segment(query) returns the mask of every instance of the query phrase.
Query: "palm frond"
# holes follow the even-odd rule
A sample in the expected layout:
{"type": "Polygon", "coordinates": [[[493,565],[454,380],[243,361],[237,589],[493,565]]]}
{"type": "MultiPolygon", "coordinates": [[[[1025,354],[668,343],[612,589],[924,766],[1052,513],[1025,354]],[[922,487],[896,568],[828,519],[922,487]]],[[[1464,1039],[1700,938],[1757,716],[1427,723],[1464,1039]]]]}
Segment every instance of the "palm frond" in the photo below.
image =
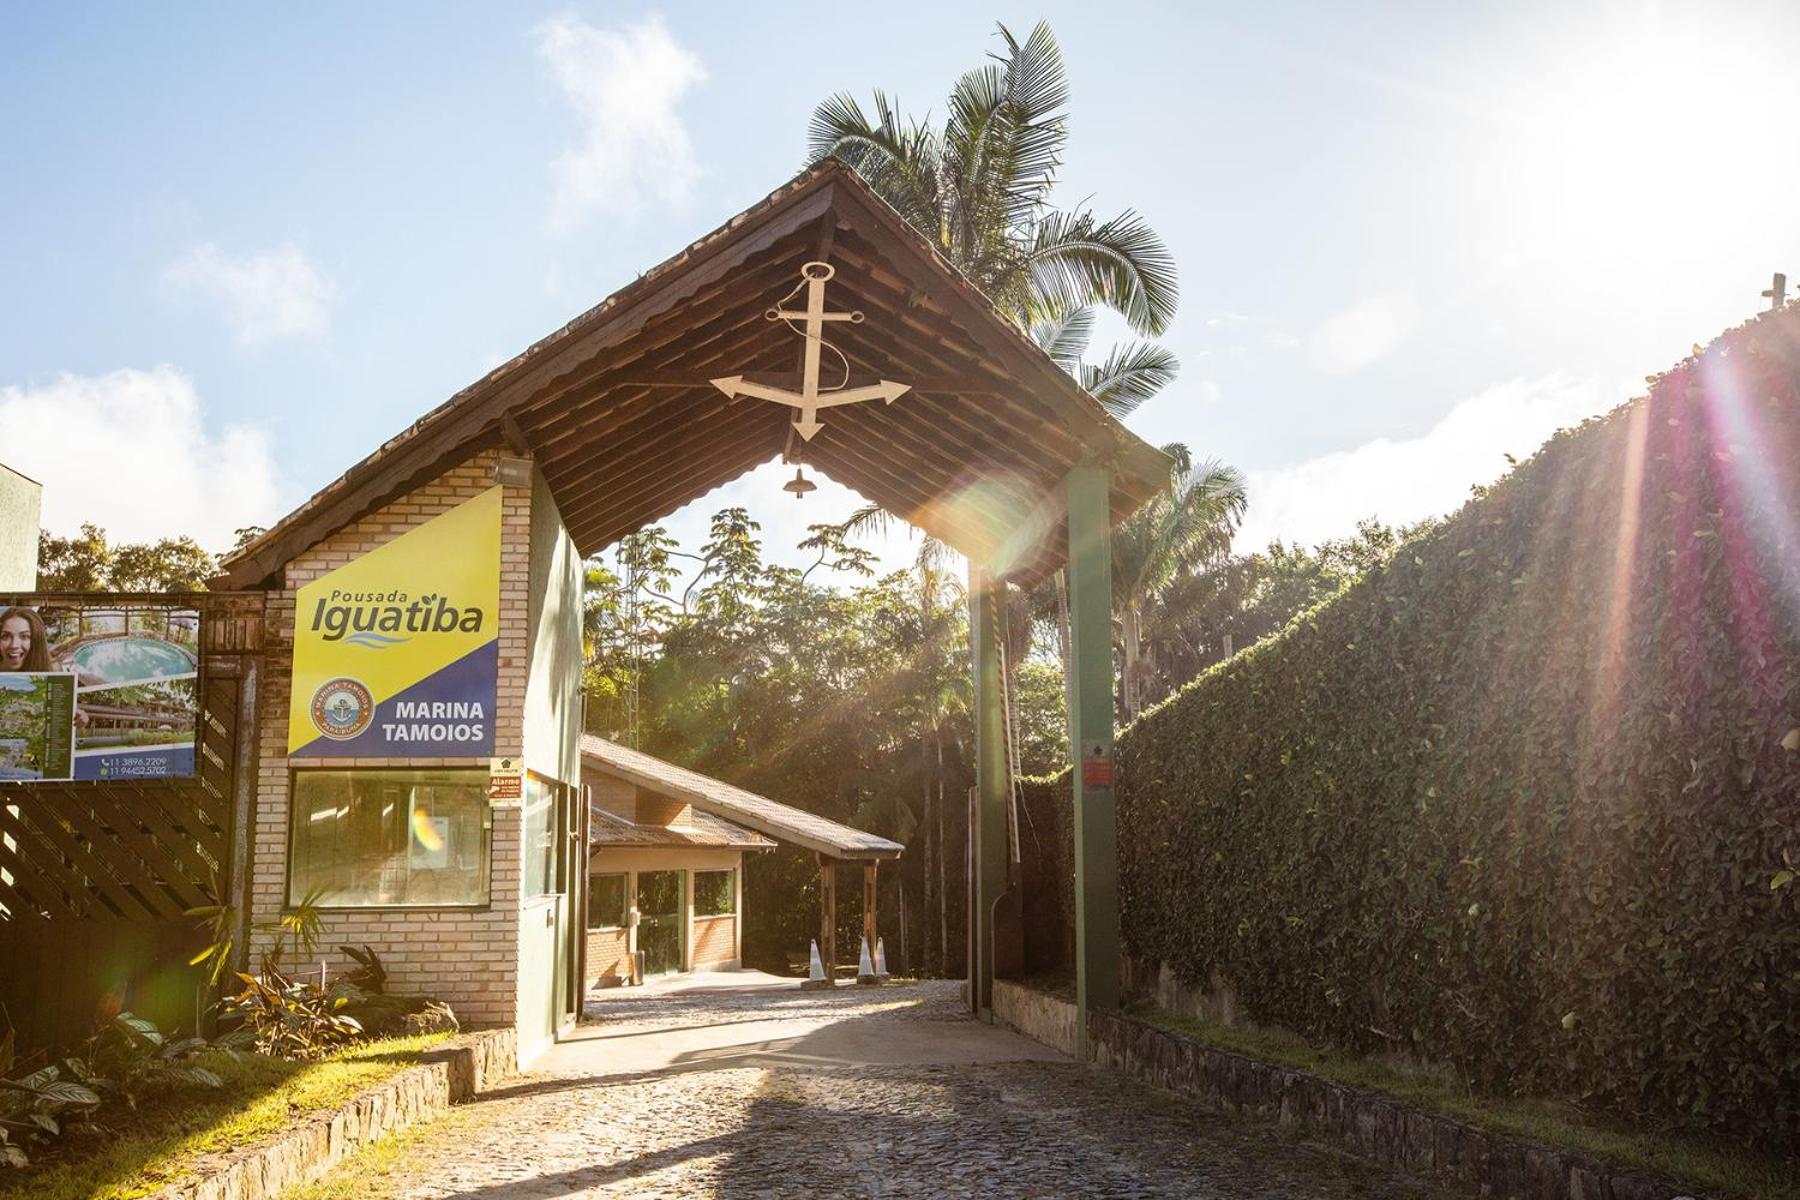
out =
{"type": "Polygon", "coordinates": [[[938,242],[939,172],[936,136],[926,123],[907,122],[899,115],[895,101],[879,89],[874,94],[875,118],[872,122],[856,99],[848,93],[837,93],[819,104],[809,121],[807,134],[809,163],[835,156],[848,164],[926,236],[938,242]]]}
{"type": "Polygon", "coordinates": [[[1213,559],[1229,550],[1231,538],[1243,517],[1247,501],[1242,473],[1214,459],[1194,464],[1186,445],[1173,444],[1162,447],[1175,463],[1169,489],[1153,498],[1116,531],[1114,539],[1115,596],[1134,602],[1158,593],[1181,571],[1213,559]]]}
{"type": "Polygon", "coordinates": [[[1004,68],[1004,93],[1000,114],[1005,153],[990,155],[970,181],[1003,206],[1005,227],[1010,231],[1027,229],[1047,202],[1068,136],[1066,107],[1070,96],[1060,51],[1047,23],[1040,21],[1021,44],[1003,23],[997,29],[1008,50],[996,59],[1004,68]]]}
{"type": "Polygon", "coordinates": [[[847,538],[861,534],[885,535],[897,526],[911,529],[905,523],[879,505],[870,504],[857,509],[836,528],[847,538]]]}
{"type": "Polygon", "coordinates": [[[1156,335],[1165,331],[1178,306],[1179,290],[1174,259],[1163,240],[1131,209],[1105,222],[1098,222],[1090,211],[1046,212],[1037,224],[1028,259],[1034,304],[1046,312],[1065,311],[1088,304],[1103,303],[1119,312],[1138,333],[1156,335]]]}
{"type": "Polygon", "coordinates": [[[1030,328],[1030,334],[1040,347],[1065,370],[1079,375],[1083,369],[1082,358],[1089,346],[1095,322],[1095,313],[1092,307],[1076,308],[1066,314],[1037,322],[1030,328]]]}
{"type": "Polygon", "coordinates": [[[1083,364],[1078,375],[1082,386],[1115,417],[1122,419],[1169,384],[1179,371],[1179,362],[1171,351],[1157,343],[1131,342],[1113,348],[1099,366],[1083,364]]]}

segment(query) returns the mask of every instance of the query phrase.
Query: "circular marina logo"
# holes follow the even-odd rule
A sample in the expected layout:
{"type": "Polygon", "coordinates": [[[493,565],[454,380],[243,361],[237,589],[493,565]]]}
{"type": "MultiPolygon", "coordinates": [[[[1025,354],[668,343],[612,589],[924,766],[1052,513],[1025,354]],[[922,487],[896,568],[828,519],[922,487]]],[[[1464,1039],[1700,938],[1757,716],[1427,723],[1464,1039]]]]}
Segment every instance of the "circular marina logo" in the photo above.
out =
{"type": "Polygon", "coordinates": [[[312,722],[321,734],[334,740],[347,740],[355,737],[368,727],[373,717],[375,706],[369,689],[359,681],[348,677],[338,677],[325,682],[313,694],[310,709],[312,722]]]}

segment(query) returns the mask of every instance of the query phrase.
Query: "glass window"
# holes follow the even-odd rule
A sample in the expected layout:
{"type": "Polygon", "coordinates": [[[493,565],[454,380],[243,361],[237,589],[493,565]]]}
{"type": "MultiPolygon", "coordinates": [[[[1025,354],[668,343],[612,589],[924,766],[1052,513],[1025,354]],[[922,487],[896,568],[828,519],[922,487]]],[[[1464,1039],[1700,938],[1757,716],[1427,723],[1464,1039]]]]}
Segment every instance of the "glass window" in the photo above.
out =
{"type": "Polygon", "coordinates": [[[627,895],[627,876],[623,873],[597,874],[590,877],[588,900],[588,929],[606,929],[624,927],[627,923],[626,899],[627,895]]]}
{"type": "Polygon", "coordinates": [[[695,912],[697,916],[706,916],[730,914],[735,911],[735,871],[731,869],[721,870],[695,871],[694,877],[695,912]]]}
{"type": "Polygon", "coordinates": [[[365,907],[487,904],[489,897],[491,813],[486,794],[487,772],[479,770],[307,770],[293,775],[289,902],[295,903],[315,888],[322,889],[317,903],[327,906],[365,907]]]}
{"type": "Polygon", "coordinates": [[[523,895],[528,898],[565,892],[567,839],[561,835],[573,806],[562,802],[562,794],[568,790],[564,785],[528,774],[524,799],[523,895]]]}

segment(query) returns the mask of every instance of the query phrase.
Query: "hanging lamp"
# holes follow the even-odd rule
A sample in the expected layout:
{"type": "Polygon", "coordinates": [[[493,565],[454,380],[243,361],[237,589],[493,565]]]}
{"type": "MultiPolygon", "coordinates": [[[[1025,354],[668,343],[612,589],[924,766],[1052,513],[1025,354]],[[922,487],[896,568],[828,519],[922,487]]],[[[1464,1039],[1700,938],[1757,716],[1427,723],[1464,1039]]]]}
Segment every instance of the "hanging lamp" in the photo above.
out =
{"type": "Polygon", "coordinates": [[[782,490],[791,494],[798,500],[804,497],[804,495],[817,489],[817,485],[813,482],[804,477],[803,470],[797,466],[794,478],[783,484],[782,490]]]}

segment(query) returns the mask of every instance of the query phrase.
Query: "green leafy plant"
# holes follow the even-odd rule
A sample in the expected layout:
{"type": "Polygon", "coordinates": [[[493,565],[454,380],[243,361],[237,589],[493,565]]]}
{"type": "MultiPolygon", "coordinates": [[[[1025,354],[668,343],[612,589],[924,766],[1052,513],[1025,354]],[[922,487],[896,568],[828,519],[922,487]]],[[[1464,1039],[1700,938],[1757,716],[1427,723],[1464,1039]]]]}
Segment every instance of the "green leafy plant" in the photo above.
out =
{"type": "MultiPolygon", "coordinates": [[[[364,1003],[385,988],[386,970],[371,947],[342,947],[360,966],[329,989],[289,975],[282,965],[290,956],[304,960],[314,957],[324,933],[320,908],[325,889],[317,884],[276,919],[257,923],[251,930],[264,938],[257,974],[231,971],[237,910],[226,904],[196,907],[187,911],[208,930],[209,943],[189,964],[207,967],[210,983],[216,987],[230,972],[241,986],[220,1002],[221,1016],[241,1019],[240,1036],[260,1052],[295,1059],[312,1058],[364,1034],[364,1024],[345,1010],[364,1003]]],[[[215,881],[215,894],[223,895],[215,881]]]]}
{"type": "Polygon", "coordinates": [[[151,1022],[125,1011],[108,1021],[103,1022],[85,1044],[79,1057],[64,1060],[85,1082],[134,1109],[147,1086],[164,1083],[181,1083],[214,1088],[221,1086],[221,1079],[213,1072],[191,1062],[198,1053],[210,1047],[229,1049],[238,1043],[236,1039],[224,1039],[214,1044],[199,1036],[170,1040],[151,1022]]]}
{"type": "MultiPolygon", "coordinates": [[[[1654,383],[1647,397],[1557,436],[1513,473],[1281,632],[1216,667],[1123,731],[1117,745],[1121,933],[1134,958],[1168,966],[1193,989],[1229,992],[1246,1019],[1354,1052],[1407,1054],[1450,1067],[1476,1093],[1549,1097],[1653,1128],[1684,1127],[1792,1153],[1800,1147],[1800,738],[1800,576],[1800,307],[1734,329],[1654,383]]],[[[1026,927],[1070,928],[1068,776],[1030,787],[1026,927]]],[[[1027,949],[1039,958],[1069,951],[1037,937],[1027,949]]]]}
{"type": "Polygon", "coordinates": [[[222,1003],[222,1013],[241,1018],[246,1035],[258,1052],[296,1059],[314,1058],[363,1034],[364,1026],[343,1010],[362,994],[354,987],[342,984],[328,992],[283,974],[277,963],[270,958],[260,976],[240,972],[237,977],[244,987],[222,1003]]]}
{"type": "Polygon", "coordinates": [[[341,981],[352,985],[364,992],[373,995],[385,995],[388,973],[377,952],[366,944],[360,947],[342,944],[338,950],[358,964],[356,968],[340,977],[341,981]]]}
{"type": "Polygon", "coordinates": [[[30,1161],[25,1146],[60,1137],[67,1126],[87,1120],[101,1103],[101,1095],[77,1078],[70,1078],[58,1065],[48,1065],[15,1077],[0,1077],[0,1163],[13,1167],[25,1167],[30,1161]]]}
{"type": "Polygon", "coordinates": [[[30,1162],[25,1146],[58,1138],[70,1127],[92,1121],[105,1104],[117,1102],[133,1109],[151,1085],[188,1085],[217,1088],[222,1084],[217,1074],[193,1063],[194,1056],[208,1048],[231,1050],[229,1040],[211,1043],[198,1036],[171,1041],[153,1023],[128,1012],[119,1012],[103,1018],[95,1032],[77,1052],[39,1066],[40,1055],[21,1062],[15,1055],[15,1037],[10,1028],[0,1043],[0,1164],[22,1168],[30,1162]]]}
{"type": "MultiPolygon", "coordinates": [[[[285,956],[311,958],[323,935],[323,923],[319,907],[325,893],[323,886],[314,884],[299,901],[291,905],[275,920],[259,922],[252,926],[252,933],[266,937],[262,954],[264,969],[278,964],[285,956]]],[[[230,972],[236,946],[234,931],[238,922],[238,908],[222,902],[186,909],[186,915],[200,922],[208,936],[207,945],[189,961],[189,966],[203,966],[207,969],[210,986],[216,987],[230,972]]],[[[225,895],[221,879],[215,873],[212,888],[214,896],[225,895]]]]}

